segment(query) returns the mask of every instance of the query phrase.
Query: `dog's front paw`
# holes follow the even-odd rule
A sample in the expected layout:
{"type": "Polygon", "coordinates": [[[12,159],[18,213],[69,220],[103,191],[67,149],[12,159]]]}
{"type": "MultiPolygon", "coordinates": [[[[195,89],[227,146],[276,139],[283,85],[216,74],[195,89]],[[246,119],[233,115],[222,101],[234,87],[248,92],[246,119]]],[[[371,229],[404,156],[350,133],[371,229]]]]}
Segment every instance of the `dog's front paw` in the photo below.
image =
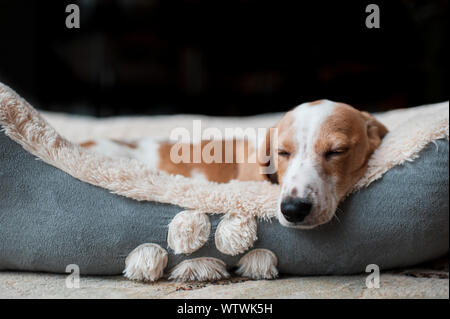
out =
{"type": "Polygon", "coordinates": [[[236,271],[237,274],[241,276],[259,280],[262,279],[273,279],[278,276],[278,272],[277,267],[278,261],[276,255],[272,251],[265,249],[254,249],[242,257],[237,264],[238,268],[236,271]]]}
{"type": "Polygon", "coordinates": [[[159,245],[147,243],[148,244],[143,244],[135,248],[127,257],[125,261],[125,268],[123,272],[125,277],[132,280],[143,281],[155,281],[159,279],[163,276],[165,267],[167,266],[168,258],[167,251],[160,247],[159,245]]]}

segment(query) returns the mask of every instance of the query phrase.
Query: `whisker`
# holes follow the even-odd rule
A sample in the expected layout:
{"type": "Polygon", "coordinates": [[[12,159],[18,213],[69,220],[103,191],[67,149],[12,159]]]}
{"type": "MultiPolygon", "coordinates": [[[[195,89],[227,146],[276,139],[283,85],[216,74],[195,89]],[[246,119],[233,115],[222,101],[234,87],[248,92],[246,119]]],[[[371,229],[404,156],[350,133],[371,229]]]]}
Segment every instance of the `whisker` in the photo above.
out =
{"type": "Polygon", "coordinates": [[[338,219],[337,215],[334,215],[334,216],[339,223],[341,222],[339,218],[338,219]]]}
{"type": "MultiPolygon", "coordinates": [[[[338,207],[337,207],[336,211],[340,213],[343,213],[343,210],[338,207]]],[[[339,218],[335,212],[334,216],[339,223],[341,222],[339,218]]]]}

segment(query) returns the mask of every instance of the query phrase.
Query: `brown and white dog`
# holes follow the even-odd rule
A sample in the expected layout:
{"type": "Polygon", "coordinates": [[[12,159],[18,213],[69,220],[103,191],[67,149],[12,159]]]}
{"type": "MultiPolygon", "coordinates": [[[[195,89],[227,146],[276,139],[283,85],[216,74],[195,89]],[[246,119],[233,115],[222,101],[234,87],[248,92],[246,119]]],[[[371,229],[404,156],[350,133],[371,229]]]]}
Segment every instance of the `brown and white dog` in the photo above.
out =
{"type": "Polygon", "coordinates": [[[302,104],[287,113],[276,125],[276,139],[271,138],[268,130],[264,143],[257,148],[247,140],[234,140],[230,143],[226,141],[202,141],[200,145],[202,149],[220,147],[222,161],[209,163],[202,161],[195,163],[192,158],[195,145],[191,144],[181,145],[191,151],[181,155],[185,158],[176,164],[171,158],[176,143],[163,142],[147,139],[130,142],[100,139],[85,142],[80,145],[106,155],[134,158],[144,162],[152,168],[189,177],[200,177],[208,180],[222,183],[235,179],[244,181],[253,180],[257,181],[268,180],[281,185],[277,217],[283,226],[301,228],[311,228],[326,223],[332,219],[339,203],[365,173],[370,156],[380,144],[387,131],[386,127],[366,112],[362,112],[346,104],[323,100],[302,104]],[[261,166],[268,166],[269,162],[249,161],[250,154],[258,152],[270,157],[276,168],[273,174],[261,173],[261,166]],[[232,161],[226,162],[224,157],[229,147],[233,149],[232,161]]]}

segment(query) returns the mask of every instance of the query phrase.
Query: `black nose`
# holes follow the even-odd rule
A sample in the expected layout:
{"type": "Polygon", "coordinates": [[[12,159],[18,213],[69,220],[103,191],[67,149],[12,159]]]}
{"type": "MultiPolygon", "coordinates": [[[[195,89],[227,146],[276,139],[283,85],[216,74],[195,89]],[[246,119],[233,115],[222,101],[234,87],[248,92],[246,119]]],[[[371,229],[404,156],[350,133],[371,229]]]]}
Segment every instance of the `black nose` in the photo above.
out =
{"type": "Polygon", "coordinates": [[[291,197],[287,197],[281,201],[281,211],[287,221],[293,223],[298,223],[303,221],[310,213],[312,208],[312,204],[309,200],[302,198],[291,197]]]}

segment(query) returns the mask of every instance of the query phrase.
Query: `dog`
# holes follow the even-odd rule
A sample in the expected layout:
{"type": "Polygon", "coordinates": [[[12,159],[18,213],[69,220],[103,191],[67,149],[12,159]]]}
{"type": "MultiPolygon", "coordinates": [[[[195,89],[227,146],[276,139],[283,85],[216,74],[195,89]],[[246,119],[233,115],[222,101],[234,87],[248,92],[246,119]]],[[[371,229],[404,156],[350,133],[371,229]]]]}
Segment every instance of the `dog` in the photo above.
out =
{"type": "Polygon", "coordinates": [[[389,130],[367,112],[360,111],[346,104],[323,100],[319,100],[302,104],[287,112],[275,126],[268,130],[264,142],[257,146],[254,141],[235,139],[231,140],[204,140],[197,144],[175,143],[144,138],[136,141],[126,141],[99,139],[83,142],[81,146],[109,156],[134,158],[143,162],[152,168],[165,171],[170,174],[180,175],[222,183],[235,179],[242,181],[267,181],[280,184],[281,188],[277,213],[278,220],[284,226],[305,229],[309,229],[326,223],[332,219],[340,202],[364,174],[367,168],[369,159],[389,130]],[[204,154],[214,150],[215,161],[194,160],[196,147],[204,154]],[[249,160],[254,154],[258,154],[256,162],[249,160]],[[275,170],[266,170],[270,165],[274,166],[275,170]],[[262,161],[262,157],[269,160],[262,161]]]}

